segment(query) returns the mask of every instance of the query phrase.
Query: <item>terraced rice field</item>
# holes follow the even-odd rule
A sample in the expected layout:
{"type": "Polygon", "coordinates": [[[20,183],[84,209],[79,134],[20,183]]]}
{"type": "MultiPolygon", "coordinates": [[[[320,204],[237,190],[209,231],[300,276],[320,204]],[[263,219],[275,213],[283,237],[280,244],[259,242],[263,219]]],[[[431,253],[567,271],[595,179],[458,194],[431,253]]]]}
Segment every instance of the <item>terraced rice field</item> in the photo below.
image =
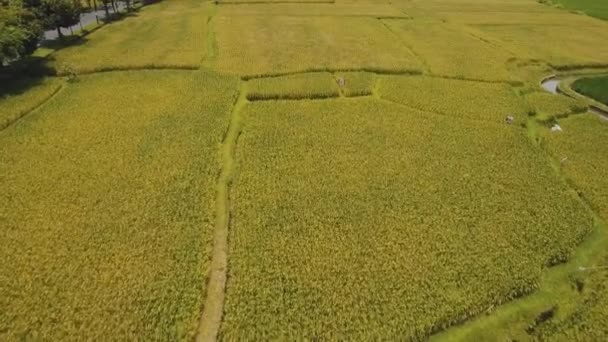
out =
{"type": "Polygon", "coordinates": [[[47,58],[52,77],[19,79],[0,88],[0,340],[430,340],[562,340],[599,341],[608,339],[605,283],[608,240],[608,182],[608,123],[587,111],[595,104],[589,98],[546,93],[539,82],[550,76],[577,81],[571,86],[599,102],[605,88],[596,76],[608,74],[608,22],[529,0],[293,1],[228,1],[164,0],[102,27],[47,58]]]}

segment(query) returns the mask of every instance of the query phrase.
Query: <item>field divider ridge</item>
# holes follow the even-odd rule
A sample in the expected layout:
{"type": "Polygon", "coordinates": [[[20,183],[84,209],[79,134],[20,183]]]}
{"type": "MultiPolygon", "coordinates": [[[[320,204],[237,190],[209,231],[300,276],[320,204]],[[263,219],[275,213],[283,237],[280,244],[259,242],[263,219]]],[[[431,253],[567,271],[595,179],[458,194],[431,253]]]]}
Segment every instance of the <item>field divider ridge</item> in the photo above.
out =
{"type": "Polygon", "coordinates": [[[220,146],[220,154],[221,168],[216,189],[215,222],[211,262],[209,271],[206,295],[202,314],[199,323],[196,341],[201,342],[216,342],[222,320],[228,268],[228,237],[230,221],[230,189],[234,178],[236,145],[242,130],[242,120],[241,112],[247,103],[245,87],[243,81],[241,83],[238,96],[231,111],[229,127],[220,146]]]}
{"type": "Polygon", "coordinates": [[[59,92],[65,88],[65,82],[61,82],[48,96],[38,103],[32,107],[26,110],[24,110],[19,113],[12,118],[10,118],[0,123],[0,132],[5,129],[9,127],[20,120],[29,114],[37,110],[53,99],[59,92]]]}

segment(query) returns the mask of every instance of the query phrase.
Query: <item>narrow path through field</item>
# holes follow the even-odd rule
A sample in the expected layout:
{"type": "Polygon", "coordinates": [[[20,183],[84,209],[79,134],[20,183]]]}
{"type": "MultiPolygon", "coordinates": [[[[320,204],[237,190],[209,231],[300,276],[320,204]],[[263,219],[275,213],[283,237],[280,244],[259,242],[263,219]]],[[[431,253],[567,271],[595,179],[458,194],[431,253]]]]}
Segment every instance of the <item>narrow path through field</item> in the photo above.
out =
{"type": "Polygon", "coordinates": [[[217,185],[215,226],[211,265],[209,272],[209,277],[203,311],[199,324],[196,341],[216,341],[222,320],[228,265],[228,234],[230,218],[230,188],[234,177],[235,167],[235,150],[242,127],[241,111],[247,103],[243,81],[240,88],[238,97],[232,109],[229,127],[221,146],[221,169],[217,185]]]}

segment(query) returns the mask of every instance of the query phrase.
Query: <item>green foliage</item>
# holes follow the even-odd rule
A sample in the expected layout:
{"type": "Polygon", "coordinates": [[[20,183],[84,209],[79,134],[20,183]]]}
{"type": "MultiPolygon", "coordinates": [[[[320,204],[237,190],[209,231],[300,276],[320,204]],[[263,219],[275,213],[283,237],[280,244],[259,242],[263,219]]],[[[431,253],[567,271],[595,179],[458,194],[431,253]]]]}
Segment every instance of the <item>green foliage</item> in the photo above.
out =
{"type": "Polygon", "coordinates": [[[421,339],[432,332],[484,312],[489,308],[534,290],[544,265],[566,259],[591,228],[592,221],[571,191],[558,181],[539,150],[532,149],[523,131],[512,126],[433,115],[370,98],[317,101],[253,102],[245,110],[246,125],[239,141],[239,174],[233,186],[234,217],[230,232],[230,270],[221,339],[229,340],[307,340],[398,340],[421,339]]]}
{"type": "Polygon", "coordinates": [[[80,15],[83,10],[80,0],[42,0],[41,3],[42,10],[46,15],[45,20],[47,25],[52,28],[56,28],[61,37],[62,34],[59,28],[64,27],[69,27],[77,24],[80,19],[80,15]]]}
{"type": "Polygon", "coordinates": [[[316,99],[334,97],[339,97],[339,92],[338,87],[331,74],[323,71],[318,73],[301,74],[279,77],[261,78],[248,81],[247,86],[247,99],[250,100],[291,99],[316,99]]]}
{"type": "Polygon", "coordinates": [[[234,99],[237,80],[208,73],[192,72],[140,71],[107,73],[81,77],[79,82],[71,84],[38,111],[0,132],[0,175],[2,190],[0,197],[1,244],[0,253],[0,340],[93,340],[109,338],[120,340],[193,340],[204,296],[214,217],[215,182],[218,173],[217,148],[227,127],[229,111],[234,99]]]}
{"type": "Polygon", "coordinates": [[[63,81],[61,79],[51,78],[39,80],[40,79],[29,79],[25,78],[23,79],[11,82],[10,86],[7,85],[0,88],[0,130],[5,128],[15,121],[39,106],[46,101],[60,89],[63,81]]]}
{"type": "Polygon", "coordinates": [[[536,114],[537,120],[545,122],[552,121],[558,118],[566,117],[570,114],[586,112],[588,106],[582,101],[562,95],[557,95],[546,92],[533,92],[526,95],[526,99],[536,114]]]}
{"type": "Polygon", "coordinates": [[[0,67],[13,61],[24,57],[32,53],[34,50],[42,33],[42,26],[40,22],[30,10],[17,5],[4,5],[0,3],[0,67]]]}
{"type": "Polygon", "coordinates": [[[604,0],[546,0],[548,1],[552,1],[557,4],[561,5],[565,8],[575,10],[581,10],[587,14],[601,19],[608,20],[608,3],[604,0]]]}
{"type": "Polygon", "coordinates": [[[603,77],[598,77],[582,78],[576,81],[572,84],[572,88],[576,91],[608,106],[608,75],[603,77]]]}
{"type": "Polygon", "coordinates": [[[382,98],[422,110],[434,112],[450,116],[498,122],[504,122],[507,116],[514,116],[519,123],[525,122],[529,109],[526,103],[515,93],[510,85],[501,83],[488,83],[431,77],[414,76],[410,77],[400,77],[384,76],[379,79],[379,93],[382,98]]]}

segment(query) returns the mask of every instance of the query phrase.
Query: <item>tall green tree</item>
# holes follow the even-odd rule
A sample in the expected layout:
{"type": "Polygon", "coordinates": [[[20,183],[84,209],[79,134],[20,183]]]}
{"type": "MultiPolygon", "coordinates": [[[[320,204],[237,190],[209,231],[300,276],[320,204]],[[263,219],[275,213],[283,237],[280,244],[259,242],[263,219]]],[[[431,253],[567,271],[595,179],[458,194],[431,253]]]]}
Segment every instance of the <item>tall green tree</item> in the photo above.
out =
{"type": "Polygon", "coordinates": [[[13,2],[11,3],[0,3],[0,66],[3,66],[14,60],[18,59],[30,54],[36,49],[37,45],[43,34],[43,25],[34,11],[20,2],[13,2]]]}
{"type": "Polygon", "coordinates": [[[47,27],[56,29],[58,33],[59,37],[63,37],[61,30],[62,27],[68,28],[79,23],[80,19],[80,15],[83,11],[82,3],[78,0],[42,0],[41,6],[45,15],[45,19],[47,27]]]}

